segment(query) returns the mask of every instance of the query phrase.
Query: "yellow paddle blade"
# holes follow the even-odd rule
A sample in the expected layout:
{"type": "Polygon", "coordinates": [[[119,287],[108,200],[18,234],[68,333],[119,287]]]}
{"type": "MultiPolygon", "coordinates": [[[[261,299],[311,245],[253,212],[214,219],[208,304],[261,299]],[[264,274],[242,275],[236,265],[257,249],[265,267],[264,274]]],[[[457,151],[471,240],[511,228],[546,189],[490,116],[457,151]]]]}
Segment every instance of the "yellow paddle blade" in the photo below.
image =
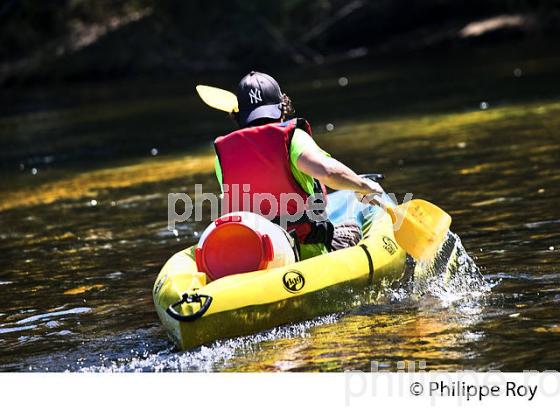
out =
{"type": "Polygon", "coordinates": [[[229,91],[214,87],[202,85],[197,85],[196,89],[199,95],[204,102],[211,107],[216,109],[230,113],[233,112],[238,112],[238,103],[236,95],[229,91]]]}
{"type": "Polygon", "coordinates": [[[394,222],[396,221],[395,232],[395,237],[398,243],[405,251],[418,260],[429,260],[435,256],[436,252],[442,244],[445,239],[451,223],[451,217],[445,211],[433,204],[424,200],[415,199],[389,210],[394,222]]]}

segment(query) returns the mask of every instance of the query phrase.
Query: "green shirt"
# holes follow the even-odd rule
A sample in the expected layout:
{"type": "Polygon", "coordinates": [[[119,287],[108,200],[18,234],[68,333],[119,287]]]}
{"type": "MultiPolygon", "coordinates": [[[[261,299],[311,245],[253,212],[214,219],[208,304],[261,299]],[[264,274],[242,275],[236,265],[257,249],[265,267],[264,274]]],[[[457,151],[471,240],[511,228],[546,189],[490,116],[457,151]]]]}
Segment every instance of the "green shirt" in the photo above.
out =
{"type": "MultiPolygon", "coordinates": [[[[294,177],[298,183],[304,190],[307,193],[311,195],[314,193],[314,178],[298,169],[297,165],[297,161],[304,151],[311,150],[316,150],[326,156],[331,156],[320,148],[309,134],[303,130],[296,128],[292,137],[289,155],[291,170],[294,177]]],[[[300,247],[300,256],[302,260],[306,259],[329,252],[323,244],[302,244],[300,247]]],[[[221,166],[216,155],[215,162],[215,170],[218,181],[221,188],[223,180],[221,166]]]]}

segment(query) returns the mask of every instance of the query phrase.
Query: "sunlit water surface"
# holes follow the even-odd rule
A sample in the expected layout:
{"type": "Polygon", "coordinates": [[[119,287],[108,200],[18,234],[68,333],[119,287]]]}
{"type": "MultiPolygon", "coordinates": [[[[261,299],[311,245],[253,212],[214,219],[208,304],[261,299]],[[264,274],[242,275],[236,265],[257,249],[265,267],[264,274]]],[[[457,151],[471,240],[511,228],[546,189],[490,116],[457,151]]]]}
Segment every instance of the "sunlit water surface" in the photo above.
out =
{"type": "MultiPolygon", "coordinates": [[[[470,369],[487,370],[560,369],[560,196],[560,95],[507,73],[516,65],[490,66],[485,73],[496,88],[454,88],[457,78],[443,80],[436,74],[422,78],[414,95],[410,83],[399,83],[409,72],[364,72],[349,75],[349,87],[338,87],[336,73],[327,73],[319,80],[295,81],[293,87],[301,96],[303,111],[308,106],[322,146],[360,172],[384,171],[386,189],[401,198],[407,191],[438,204],[453,216],[453,231],[434,266],[416,266],[417,281],[397,289],[386,289],[380,303],[235,339],[221,341],[187,352],[175,352],[160,326],[150,295],[155,275],[170,255],[194,243],[209,220],[181,225],[175,233],[167,230],[167,192],[193,192],[197,182],[214,191],[218,188],[211,173],[213,158],[209,144],[193,150],[180,141],[180,133],[206,136],[205,142],[230,126],[222,116],[212,116],[190,99],[143,99],[128,95],[130,105],[104,96],[94,105],[39,110],[32,115],[8,114],[0,118],[0,139],[6,148],[0,204],[0,370],[21,371],[326,371],[396,369],[398,361],[422,362],[426,369],[470,369]],[[169,119],[185,114],[186,104],[191,104],[200,123],[187,120],[165,126],[169,119]],[[408,104],[400,111],[382,105],[380,98],[394,107],[401,97],[418,103],[420,95],[427,95],[425,105],[408,104]],[[123,160],[116,152],[128,144],[137,157],[123,160]],[[103,159],[103,148],[113,137],[121,143],[103,159]],[[333,93],[349,103],[333,110],[333,93]],[[523,97],[537,86],[540,94],[516,99],[515,85],[523,97]],[[467,96],[458,102],[447,97],[455,92],[467,96]],[[485,93],[496,98],[481,106],[485,93]],[[368,115],[368,97],[375,115],[368,115]],[[319,105],[327,114],[313,114],[319,105]],[[345,108],[356,105],[356,113],[345,108]],[[352,89],[353,79],[361,86],[352,89]]],[[[547,61],[543,68],[534,62],[525,65],[547,79],[560,64],[547,61]]],[[[422,67],[425,76],[431,67],[422,67]]]]}

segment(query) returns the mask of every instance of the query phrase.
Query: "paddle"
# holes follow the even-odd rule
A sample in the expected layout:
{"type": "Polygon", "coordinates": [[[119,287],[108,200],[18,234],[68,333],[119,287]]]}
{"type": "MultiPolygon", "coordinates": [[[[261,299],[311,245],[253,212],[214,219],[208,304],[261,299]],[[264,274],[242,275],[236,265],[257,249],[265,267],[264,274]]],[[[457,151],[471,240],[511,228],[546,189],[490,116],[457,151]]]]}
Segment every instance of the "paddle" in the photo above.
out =
{"type": "MultiPolygon", "coordinates": [[[[396,205],[383,197],[378,195],[374,195],[373,200],[381,205],[391,217],[393,223],[395,238],[401,247],[409,254],[418,260],[431,260],[445,239],[451,223],[451,218],[445,211],[433,204],[427,201],[419,199],[414,199],[400,205],[396,205]]],[[[384,174],[361,174],[360,177],[371,179],[375,182],[384,179],[384,174]]]]}
{"type": "MultiPolygon", "coordinates": [[[[418,260],[428,260],[434,257],[436,252],[444,241],[451,223],[451,218],[445,211],[425,200],[415,199],[400,205],[396,205],[377,195],[373,199],[386,209],[393,221],[395,238],[400,246],[409,254],[418,260]]],[[[230,113],[238,111],[238,102],[236,97],[233,93],[219,88],[202,85],[197,85],[196,89],[200,97],[205,103],[213,108],[230,113]]],[[[373,174],[363,176],[370,178],[373,174]]]]}
{"type": "Polygon", "coordinates": [[[201,99],[208,105],[213,108],[230,113],[234,112],[238,112],[238,103],[236,95],[228,91],[218,88],[209,86],[201,85],[197,85],[196,89],[201,99]]]}
{"type": "Polygon", "coordinates": [[[373,197],[387,212],[391,217],[393,223],[395,238],[398,244],[409,254],[417,260],[424,261],[431,260],[435,255],[437,251],[444,242],[451,223],[451,217],[445,211],[433,204],[427,201],[419,199],[414,199],[400,205],[396,205],[377,195],[373,197]]]}

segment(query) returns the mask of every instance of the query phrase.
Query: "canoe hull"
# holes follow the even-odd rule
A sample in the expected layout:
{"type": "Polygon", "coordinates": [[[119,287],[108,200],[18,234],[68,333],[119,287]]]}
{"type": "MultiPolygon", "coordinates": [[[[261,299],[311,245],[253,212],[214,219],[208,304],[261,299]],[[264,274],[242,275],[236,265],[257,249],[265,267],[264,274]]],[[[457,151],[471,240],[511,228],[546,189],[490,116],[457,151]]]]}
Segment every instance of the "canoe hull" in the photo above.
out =
{"type": "MultiPolygon", "coordinates": [[[[378,291],[385,285],[391,284],[402,278],[405,270],[406,254],[395,242],[390,217],[384,214],[373,223],[366,236],[357,246],[323,255],[279,268],[228,276],[207,284],[206,275],[197,271],[192,247],[175,254],[163,267],[154,284],[153,295],[157,313],[169,336],[179,349],[183,350],[206,344],[215,340],[251,334],[285,324],[309,319],[322,315],[345,311],[355,306],[374,302],[378,291]],[[187,322],[176,320],[166,312],[167,308],[181,299],[184,294],[195,294],[211,296],[212,301],[207,311],[198,319],[187,322]]],[[[202,304],[193,302],[180,305],[176,310],[183,315],[192,314],[200,310],[202,304]]]]}

